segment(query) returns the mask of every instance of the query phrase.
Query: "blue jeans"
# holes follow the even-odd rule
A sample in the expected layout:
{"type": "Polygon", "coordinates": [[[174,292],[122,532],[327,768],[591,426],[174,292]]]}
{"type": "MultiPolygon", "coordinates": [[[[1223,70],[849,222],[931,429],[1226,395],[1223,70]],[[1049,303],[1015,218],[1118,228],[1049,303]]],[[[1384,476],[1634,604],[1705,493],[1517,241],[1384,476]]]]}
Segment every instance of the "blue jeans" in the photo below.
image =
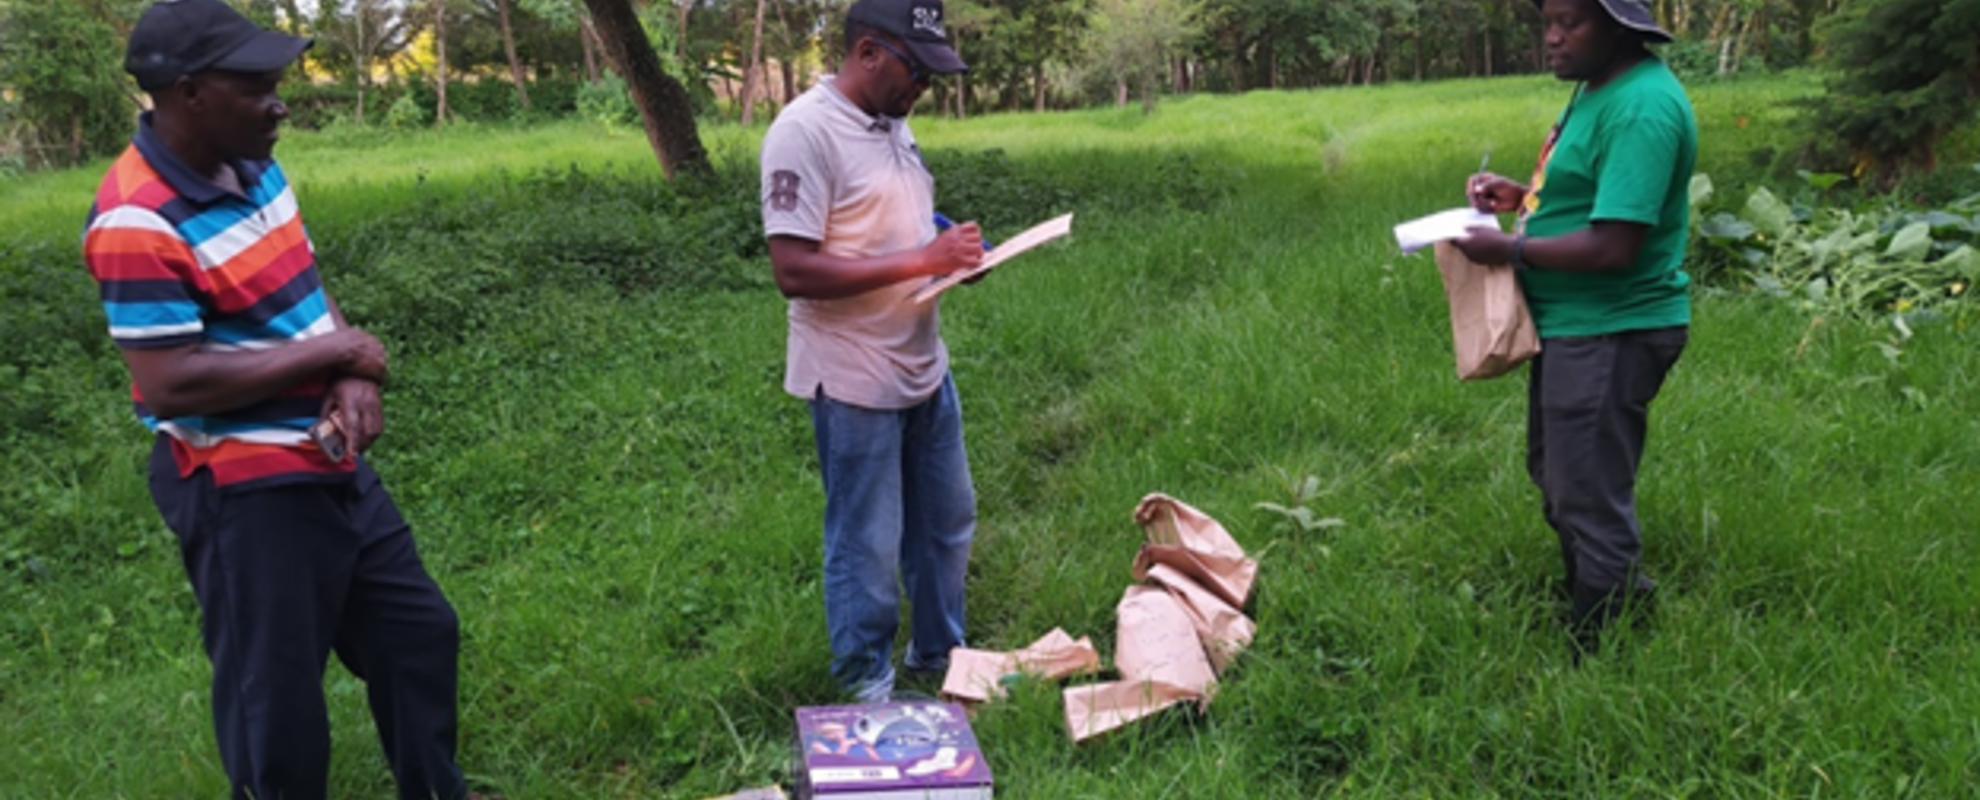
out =
{"type": "Polygon", "coordinates": [[[900,587],[904,583],[912,614],[907,667],[917,670],[946,669],[949,651],[964,642],[964,586],[976,518],[975,501],[962,434],[961,410],[952,378],[946,376],[937,392],[919,405],[899,410],[873,410],[833,401],[820,389],[810,404],[826,500],[824,531],[824,591],[834,677],[863,700],[883,699],[895,680],[890,654],[899,622],[900,587]]]}

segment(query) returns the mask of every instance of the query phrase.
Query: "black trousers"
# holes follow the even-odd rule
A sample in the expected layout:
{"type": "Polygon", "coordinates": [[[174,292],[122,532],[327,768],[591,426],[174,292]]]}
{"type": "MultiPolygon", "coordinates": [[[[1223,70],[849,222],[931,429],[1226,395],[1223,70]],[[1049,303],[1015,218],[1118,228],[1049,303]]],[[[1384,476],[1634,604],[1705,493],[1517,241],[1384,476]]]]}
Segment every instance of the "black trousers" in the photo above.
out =
{"type": "Polygon", "coordinates": [[[409,528],[368,463],[349,480],[247,489],[215,488],[206,469],[180,479],[167,440],[161,435],[150,460],[150,484],[155,503],[180,542],[182,559],[201,609],[201,633],[213,668],[212,701],[218,748],[236,800],[321,800],[327,796],[331,736],[322,680],[332,651],[367,687],[369,705],[402,800],[460,800],[467,789],[456,762],[458,617],[419,559],[409,528]]]}
{"type": "Polygon", "coordinates": [[[1635,482],[1646,438],[1649,406],[1685,347],[1689,329],[1681,326],[1584,337],[1547,338],[1529,368],[1528,468],[1530,479],[1541,489],[1545,518],[1558,534],[1569,584],[1604,593],[1626,588],[1648,590],[1652,584],[1640,571],[1641,531],[1635,508],[1635,482]]]}

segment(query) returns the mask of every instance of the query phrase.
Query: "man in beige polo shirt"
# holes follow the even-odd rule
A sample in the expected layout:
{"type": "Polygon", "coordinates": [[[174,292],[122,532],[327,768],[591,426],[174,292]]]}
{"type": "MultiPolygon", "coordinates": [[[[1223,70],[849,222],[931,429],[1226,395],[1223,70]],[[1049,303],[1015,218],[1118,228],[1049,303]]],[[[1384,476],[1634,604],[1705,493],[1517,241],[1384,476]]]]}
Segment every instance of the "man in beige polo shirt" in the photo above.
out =
{"type": "Polygon", "coordinates": [[[912,303],[906,296],[929,279],[981,263],[981,234],[974,222],[936,231],[933,182],[905,119],[933,76],[967,69],[947,40],[941,0],[859,0],[848,12],[844,55],[839,70],[783,109],[767,133],[761,153],[762,213],[777,285],[790,302],[785,391],[809,401],[826,500],[824,531],[825,596],[833,675],[859,701],[887,700],[896,679],[891,661],[902,584],[912,608],[910,643],[903,662],[912,672],[945,670],[950,650],[964,642],[964,583],[975,521],[975,502],[962,435],[960,408],[938,322],[938,301],[912,303]]]}

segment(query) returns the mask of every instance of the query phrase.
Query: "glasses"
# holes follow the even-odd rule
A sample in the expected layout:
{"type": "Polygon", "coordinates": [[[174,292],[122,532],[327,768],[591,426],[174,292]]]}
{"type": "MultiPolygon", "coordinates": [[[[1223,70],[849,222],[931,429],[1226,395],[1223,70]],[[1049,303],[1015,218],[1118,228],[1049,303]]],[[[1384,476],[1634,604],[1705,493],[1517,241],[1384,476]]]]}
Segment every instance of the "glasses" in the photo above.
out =
{"type": "Polygon", "coordinates": [[[909,69],[912,81],[918,84],[930,82],[932,75],[926,68],[899,50],[880,39],[874,37],[872,41],[901,62],[905,66],[909,69]]]}

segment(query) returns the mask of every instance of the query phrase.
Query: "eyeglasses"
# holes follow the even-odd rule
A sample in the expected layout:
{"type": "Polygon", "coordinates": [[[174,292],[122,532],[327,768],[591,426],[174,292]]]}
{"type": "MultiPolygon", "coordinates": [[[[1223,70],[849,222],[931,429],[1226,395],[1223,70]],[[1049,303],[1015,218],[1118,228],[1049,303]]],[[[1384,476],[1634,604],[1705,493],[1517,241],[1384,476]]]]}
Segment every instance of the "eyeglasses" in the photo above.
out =
{"type": "Polygon", "coordinates": [[[899,50],[880,39],[874,37],[872,41],[901,62],[909,69],[912,81],[916,83],[929,83],[933,75],[926,68],[899,50]]]}

